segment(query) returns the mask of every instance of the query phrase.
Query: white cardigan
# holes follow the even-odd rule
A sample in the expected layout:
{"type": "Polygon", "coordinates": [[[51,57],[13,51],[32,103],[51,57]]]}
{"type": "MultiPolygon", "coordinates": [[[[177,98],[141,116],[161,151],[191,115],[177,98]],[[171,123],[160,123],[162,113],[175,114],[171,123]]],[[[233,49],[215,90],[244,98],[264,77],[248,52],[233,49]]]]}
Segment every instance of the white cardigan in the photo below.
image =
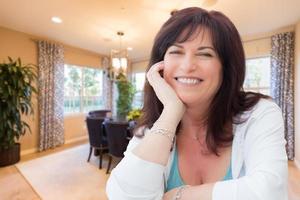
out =
{"type": "MultiPolygon", "coordinates": [[[[243,113],[240,117],[247,120],[243,124],[233,125],[234,135],[231,160],[232,166],[232,180],[222,181],[217,181],[213,188],[212,200],[287,200],[287,178],[288,174],[287,165],[287,159],[285,147],[284,128],[281,110],[274,102],[262,98],[251,110],[243,113]]],[[[144,160],[140,158],[131,152],[139,143],[142,139],[134,137],[129,144],[122,160],[112,171],[107,183],[106,188],[107,195],[110,200],[161,200],[164,194],[165,183],[167,182],[174,154],[174,148],[170,155],[167,166],[165,166],[144,160]]]]}

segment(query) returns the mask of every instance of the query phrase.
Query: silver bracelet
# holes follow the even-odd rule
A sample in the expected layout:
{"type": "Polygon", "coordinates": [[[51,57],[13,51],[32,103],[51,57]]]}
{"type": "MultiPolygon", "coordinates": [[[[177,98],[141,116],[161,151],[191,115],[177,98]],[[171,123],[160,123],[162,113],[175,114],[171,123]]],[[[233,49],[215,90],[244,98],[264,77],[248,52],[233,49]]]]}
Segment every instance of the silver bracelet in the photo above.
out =
{"type": "Polygon", "coordinates": [[[183,190],[187,188],[189,186],[187,185],[182,185],[184,186],[180,186],[175,195],[172,199],[173,200],[180,200],[181,199],[183,190]]]}
{"type": "Polygon", "coordinates": [[[172,144],[174,140],[174,134],[170,131],[166,129],[156,128],[153,130],[151,130],[151,133],[158,134],[165,136],[171,141],[172,144]]]}

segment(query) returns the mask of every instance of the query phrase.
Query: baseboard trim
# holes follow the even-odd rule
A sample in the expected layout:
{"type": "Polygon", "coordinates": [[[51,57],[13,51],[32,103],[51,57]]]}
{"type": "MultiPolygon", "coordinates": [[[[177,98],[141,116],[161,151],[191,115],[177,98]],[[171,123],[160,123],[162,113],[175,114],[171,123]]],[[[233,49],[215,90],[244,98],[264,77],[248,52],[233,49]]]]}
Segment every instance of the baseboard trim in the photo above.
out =
{"type": "Polygon", "coordinates": [[[300,162],[295,159],[294,162],[297,168],[300,170],[300,162]]]}
{"type": "MultiPolygon", "coordinates": [[[[75,138],[67,140],[66,140],[64,144],[70,144],[83,141],[86,140],[88,140],[88,136],[83,136],[75,138]]],[[[22,156],[35,153],[38,152],[38,148],[30,148],[32,149],[22,150],[20,154],[22,155],[20,156],[22,156]]]]}
{"type": "Polygon", "coordinates": [[[88,136],[83,136],[79,137],[71,139],[65,141],[65,144],[69,144],[82,141],[87,140],[88,140],[88,136]]]}
{"type": "Polygon", "coordinates": [[[20,155],[22,156],[35,153],[38,152],[38,148],[31,148],[33,149],[23,150],[21,151],[20,155]]]}

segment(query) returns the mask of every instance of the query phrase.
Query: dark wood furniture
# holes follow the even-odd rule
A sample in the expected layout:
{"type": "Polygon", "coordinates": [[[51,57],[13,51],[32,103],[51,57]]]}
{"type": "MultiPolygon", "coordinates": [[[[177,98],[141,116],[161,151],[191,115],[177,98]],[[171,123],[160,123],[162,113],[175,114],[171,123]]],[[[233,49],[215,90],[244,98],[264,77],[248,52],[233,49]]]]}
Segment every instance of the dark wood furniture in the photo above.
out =
{"type": "Polygon", "coordinates": [[[105,137],[104,132],[102,124],[104,122],[105,118],[101,118],[97,117],[87,116],[86,119],[86,121],[88,132],[90,147],[89,155],[88,158],[87,162],[89,162],[93,149],[97,150],[99,153],[99,158],[100,156],[99,163],[99,167],[101,170],[102,166],[102,158],[105,151],[106,150],[108,150],[108,144],[106,136],[105,137]]]}

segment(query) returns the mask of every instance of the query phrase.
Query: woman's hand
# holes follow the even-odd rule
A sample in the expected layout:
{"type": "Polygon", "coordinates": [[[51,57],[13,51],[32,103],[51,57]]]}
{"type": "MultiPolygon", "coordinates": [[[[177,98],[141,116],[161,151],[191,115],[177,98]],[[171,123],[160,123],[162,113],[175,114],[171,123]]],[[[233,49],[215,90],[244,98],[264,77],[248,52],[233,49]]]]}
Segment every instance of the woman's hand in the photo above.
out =
{"type": "Polygon", "coordinates": [[[164,108],[172,113],[172,116],[176,116],[179,123],[185,110],[185,107],[183,103],[179,98],[174,90],[161,76],[159,72],[159,71],[163,70],[164,66],[164,65],[163,61],[162,61],[155,64],[151,67],[147,73],[147,78],[150,84],[154,90],[158,98],[164,106],[164,108]]]}
{"type": "Polygon", "coordinates": [[[162,200],[172,200],[176,194],[178,190],[178,188],[175,188],[165,193],[162,200]]]}

